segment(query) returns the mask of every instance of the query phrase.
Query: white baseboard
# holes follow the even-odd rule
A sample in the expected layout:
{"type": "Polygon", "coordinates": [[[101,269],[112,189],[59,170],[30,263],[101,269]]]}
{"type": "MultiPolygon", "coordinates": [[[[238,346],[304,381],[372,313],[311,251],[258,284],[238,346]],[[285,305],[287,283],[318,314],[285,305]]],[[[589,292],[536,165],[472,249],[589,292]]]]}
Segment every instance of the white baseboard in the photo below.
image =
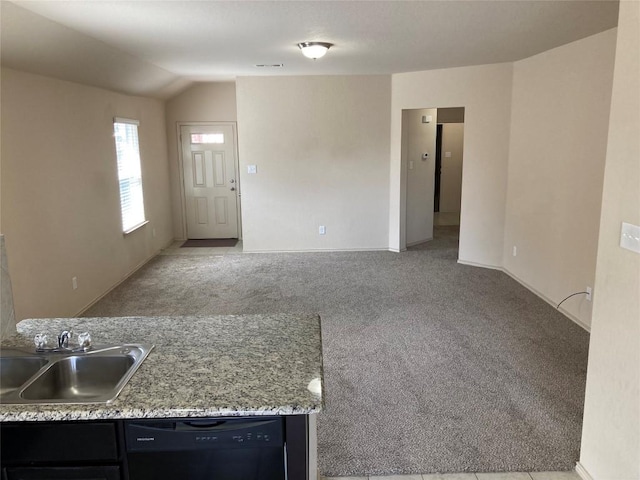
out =
{"type": "Polygon", "coordinates": [[[118,281],[110,287],[103,293],[83,307],[80,311],[72,317],[79,317],[86,311],[106,296],[112,291],[129,278],[141,268],[154,258],[163,250],[171,246],[175,241],[173,238],[170,243],[162,247],[133,268],[133,269],[120,280],[118,281]]]}
{"type": "MultiPolygon", "coordinates": [[[[552,300],[545,295],[525,282],[508,270],[500,266],[482,264],[458,259],[459,264],[491,269],[501,271],[513,279],[546,302],[555,308],[557,307],[557,303],[552,300]]],[[[588,332],[590,332],[590,326],[586,324],[580,319],[561,307],[559,311],[579,326],[588,332]]]]}
{"type": "MultiPolygon", "coordinates": [[[[557,303],[552,300],[528,284],[506,269],[503,268],[502,271],[516,281],[536,295],[555,308],[557,307],[557,303]]],[[[561,307],[558,311],[560,312],[586,331],[590,333],[590,326],[586,324],[580,319],[566,310],[561,307]]]]}
{"type": "Polygon", "coordinates": [[[502,271],[504,271],[503,267],[494,265],[491,265],[474,262],[459,259],[458,258],[457,263],[465,265],[484,268],[502,271]]]}
{"type": "Polygon", "coordinates": [[[578,462],[577,461],[575,470],[582,480],[594,480],[594,479],[580,462],[578,462]]]}
{"type": "Polygon", "coordinates": [[[410,247],[431,241],[433,240],[433,236],[431,237],[413,242],[408,243],[407,242],[406,247],[410,247]]]}

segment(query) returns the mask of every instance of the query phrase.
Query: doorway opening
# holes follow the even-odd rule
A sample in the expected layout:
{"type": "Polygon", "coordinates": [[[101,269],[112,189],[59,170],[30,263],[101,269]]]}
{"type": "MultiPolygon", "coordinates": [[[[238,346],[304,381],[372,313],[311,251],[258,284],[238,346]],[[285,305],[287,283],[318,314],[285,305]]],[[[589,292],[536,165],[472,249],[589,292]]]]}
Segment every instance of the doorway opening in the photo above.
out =
{"type": "Polygon", "coordinates": [[[435,171],[434,188],[435,193],[434,198],[434,224],[436,223],[435,220],[436,214],[440,212],[440,201],[441,179],[442,157],[442,140],[443,124],[437,124],[436,145],[435,171]]]}
{"type": "Polygon", "coordinates": [[[430,242],[443,236],[449,239],[454,235],[456,248],[459,235],[461,205],[464,125],[464,107],[428,108],[402,110],[402,161],[407,173],[406,180],[406,212],[405,223],[407,247],[412,247],[430,242]]]}
{"type": "Polygon", "coordinates": [[[458,108],[438,108],[438,123],[437,128],[434,188],[434,227],[441,226],[460,226],[462,183],[464,124],[464,107],[458,108]]]}

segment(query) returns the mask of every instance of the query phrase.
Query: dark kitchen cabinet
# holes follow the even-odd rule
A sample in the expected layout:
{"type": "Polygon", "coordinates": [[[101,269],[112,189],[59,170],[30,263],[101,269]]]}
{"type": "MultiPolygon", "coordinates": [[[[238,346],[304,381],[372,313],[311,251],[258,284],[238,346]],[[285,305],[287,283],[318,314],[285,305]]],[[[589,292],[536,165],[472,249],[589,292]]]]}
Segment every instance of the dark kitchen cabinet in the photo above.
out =
{"type": "Polygon", "coordinates": [[[108,422],[32,422],[9,423],[0,425],[0,455],[3,480],[127,480],[123,463],[125,459],[122,452],[121,427],[117,421],[108,422]]]}

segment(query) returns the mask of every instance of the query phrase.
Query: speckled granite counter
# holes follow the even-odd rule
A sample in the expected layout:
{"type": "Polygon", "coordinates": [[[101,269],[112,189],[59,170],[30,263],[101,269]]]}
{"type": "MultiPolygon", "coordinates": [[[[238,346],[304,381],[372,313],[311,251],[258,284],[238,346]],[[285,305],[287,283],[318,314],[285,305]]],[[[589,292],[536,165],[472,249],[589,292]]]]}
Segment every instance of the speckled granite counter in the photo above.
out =
{"type": "Polygon", "coordinates": [[[2,347],[20,346],[32,349],[34,334],[47,333],[52,339],[62,330],[71,328],[75,333],[90,331],[94,345],[120,343],[153,343],[155,347],[115,401],[111,404],[59,405],[0,405],[0,421],[45,421],[107,419],[309,414],[319,412],[323,405],[323,396],[308,389],[311,380],[322,379],[322,349],[319,317],[311,315],[273,314],[268,315],[211,316],[205,317],[141,317],[50,319],[23,320],[17,326],[17,333],[2,342],[2,347]]]}

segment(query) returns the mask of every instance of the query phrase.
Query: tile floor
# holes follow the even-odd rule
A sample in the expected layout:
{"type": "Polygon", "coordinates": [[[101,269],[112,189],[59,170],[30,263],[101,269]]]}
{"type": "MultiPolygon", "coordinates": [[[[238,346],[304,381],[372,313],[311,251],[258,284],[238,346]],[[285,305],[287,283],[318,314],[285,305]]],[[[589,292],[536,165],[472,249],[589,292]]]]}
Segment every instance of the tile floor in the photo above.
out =
{"type": "MultiPolygon", "coordinates": [[[[438,474],[408,475],[378,476],[348,477],[321,477],[321,480],[581,480],[577,473],[573,472],[526,472],[480,473],[438,474]]],[[[206,247],[180,248],[184,241],[177,241],[167,248],[162,251],[159,255],[202,255],[206,256],[215,255],[239,254],[243,253],[242,242],[241,240],[233,247],[220,247],[212,248],[206,247]]],[[[445,219],[450,221],[453,219],[445,219]]],[[[447,224],[446,220],[443,224],[447,224]]]]}
{"type": "Polygon", "coordinates": [[[324,480],[582,480],[576,472],[518,472],[496,473],[479,473],[439,474],[407,475],[356,477],[320,477],[324,480]]]}
{"type": "Polygon", "coordinates": [[[446,226],[451,225],[460,225],[460,212],[434,212],[434,216],[433,223],[435,226],[440,225],[446,226]]]}
{"type": "Polygon", "coordinates": [[[175,241],[172,245],[161,251],[160,255],[201,255],[208,256],[215,255],[238,254],[243,253],[242,242],[240,239],[234,247],[192,247],[180,248],[184,241],[175,241]]]}

